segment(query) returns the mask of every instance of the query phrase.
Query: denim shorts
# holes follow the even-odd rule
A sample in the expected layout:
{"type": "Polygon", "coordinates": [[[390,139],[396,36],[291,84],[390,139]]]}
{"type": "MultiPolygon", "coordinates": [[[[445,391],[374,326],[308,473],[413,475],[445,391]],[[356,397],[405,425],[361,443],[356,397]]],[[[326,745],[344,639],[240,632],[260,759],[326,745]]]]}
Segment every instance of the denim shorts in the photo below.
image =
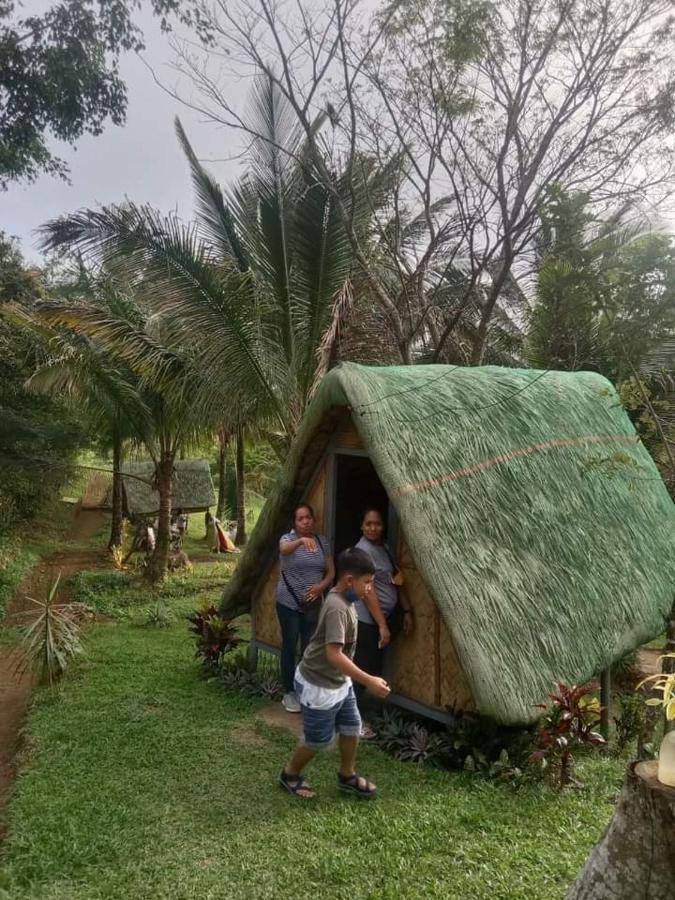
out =
{"type": "Polygon", "coordinates": [[[333,707],[326,709],[316,709],[301,705],[303,720],[304,737],[303,744],[310,750],[320,750],[328,748],[333,742],[336,734],[352,737],[358,737],[361,731],[362,723],[352,686],[345,698],[333,707]]]}

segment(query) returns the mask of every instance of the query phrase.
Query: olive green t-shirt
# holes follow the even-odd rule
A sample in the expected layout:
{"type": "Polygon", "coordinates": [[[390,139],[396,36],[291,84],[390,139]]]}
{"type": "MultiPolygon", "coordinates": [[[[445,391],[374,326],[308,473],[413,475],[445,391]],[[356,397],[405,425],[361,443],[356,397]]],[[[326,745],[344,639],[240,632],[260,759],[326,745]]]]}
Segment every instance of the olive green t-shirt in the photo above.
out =
{"type": "Polygon", "coordinates": [[[318,686],[336,690],[344,685],[347,677],[332,666],[328,661],[326,655],[326,644],[342,644],[344,654],[353,659],[356,645],[358,621],[355,607],[339,592],[331,590],[324,602],[315,631],[299,665],[300,672],[307,681],[318,686]]]}

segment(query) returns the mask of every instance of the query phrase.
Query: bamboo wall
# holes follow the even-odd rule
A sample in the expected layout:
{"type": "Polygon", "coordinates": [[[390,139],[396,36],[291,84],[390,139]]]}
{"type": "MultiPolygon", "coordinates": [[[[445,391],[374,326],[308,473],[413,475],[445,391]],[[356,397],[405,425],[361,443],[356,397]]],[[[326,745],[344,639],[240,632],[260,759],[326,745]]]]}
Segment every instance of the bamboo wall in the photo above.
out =
{"type": "MultiPolygon", "coordinates": [[[[395,693],[428,706],[443,710],[449,707],[466,710],[473,709],[472,699],[447,629],[408,550],[405,537],[401,532],[398,543],[398,559],[405,578],[405,589],[414,613],[415,629],[410,637],[400,636],[395,642],[390,655],[386,675],[395,693]]],[[[280,635],[275,606],[275,598],[279,565],[275,562],[256,601],[255,618],[255,639],[275,647],[280,647],[280,635]]],[[[327,505],[327,460],[323,461],[306,499],[315,510],[318,531],[326,532],[328,524],[324,519],[327,505]]],[[[338,424],[333,444],[336,449],[358,449],[363,446],[349,416],[345,416],[338,424]]]]}

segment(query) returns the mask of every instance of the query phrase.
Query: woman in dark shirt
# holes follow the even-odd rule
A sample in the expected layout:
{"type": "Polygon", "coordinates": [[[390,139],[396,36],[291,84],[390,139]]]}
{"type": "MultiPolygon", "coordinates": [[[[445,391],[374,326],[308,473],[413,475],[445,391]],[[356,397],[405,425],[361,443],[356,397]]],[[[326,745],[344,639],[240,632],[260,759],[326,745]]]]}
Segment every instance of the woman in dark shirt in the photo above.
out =
{"type": "MultiPolygon", "coordinates": [[[[374,585],[364,600],[357,601],[355,605],[358,618],[358,636],[355,660],[358,666],[370,674],[378,676],[382,674],[385,649],[400,625],[405,635],[411,634],[413,627],[413,615],[410,603],[403,587],[403,579],[391,551],[384,538],[384,518],[378,509],[367,509],[364,513],[361,526],[362,536],[355,546],[368,554],[375,568],[374,585]]],[[[362,716],[367,712],[368,700],[362,685],[355,685],[355,692],[362,716]]],[[[364,721],[362,737],[366,738],[374,736],[371,727],[364,721]]]]}
{"type": "Polygon", "coordinates": [[[300,712],[300,705],[294,692],[294,676],[297,658],[298,641],[300,641],[300,656],[304,651],[316,626],[321,598],[334,581],[334,566],[327,538],[316,534],[314,512],[308,504],[301,504],[293,511],[293,530],[281,537],[279,547],[280,575],[276,592],[277,612],[282,635],[281,670],[284,690],[283,705],[288,712],[300,712]]]}

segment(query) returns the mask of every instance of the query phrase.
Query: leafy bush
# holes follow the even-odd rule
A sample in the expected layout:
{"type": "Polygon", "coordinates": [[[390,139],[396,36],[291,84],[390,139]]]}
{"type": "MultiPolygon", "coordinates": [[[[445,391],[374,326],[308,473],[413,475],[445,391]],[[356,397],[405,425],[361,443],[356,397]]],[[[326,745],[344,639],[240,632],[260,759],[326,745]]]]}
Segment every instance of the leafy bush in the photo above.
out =
{"type": "Polygon", "coordinates": [[[401,712],[384,708],[383,714],[372,721],[376,736],[375,741],[378,746],[399,760],[413,762],[419,765],[428,764],[438,766],[444,765],[451,753],[451,746],[448,738],[442,731],[432,731],[419,721],[405,718],[401,712]]]}
{"type": "Polygon", "coordinates": [[[543,770],[547,770],[552,781],[557,787],[562,788],[574,782],[574,762],[573,749],[584,745],[597,746],[606,744],[605,739],[593,729],[599,724],[601,709],[597,698],[590,696],[591,688],[587,686],[569,686],[559,681],[556,685],[557,692],[547,695],[552,702],[551,708],[543,704],[536,707],[547,711],[537,732],[537,748],[529,757],[530,763],[539,763],[543,770]]]}
{"type": "Polygon", "coordinates": [[[611,669],[611,676],[613,681],[618,682],[625,682],[634,678],[633,673],[637,660],[639,650],[635,649],[627,652],[612,664],[611,669]]]}
{"type": "Polygon", "coordinates": [[[223,618],[217,608],[212,604],[207,604],[187,617],[191,624],[189,630],[196,635],[196,647],[195,654],[200,660],[205,670],[212,670],[217,668],[220,664],[224,655],[241,644],[241,639],[237,636],[236,627],[232,625],[233,620],[223,618]]]}
{"type": "Polygon", "coordinates": [[[242,694],[246,696],[259,696],[272,700],[283,695],[283,687],[281,682],[278,657],[269,654],[259,653],[257,663],[244,651],[240,651],[223,663],[220,674],[220,680],[226,690],[242,694]]]}
{"type": "Polygon", "coordinates": [[[21,548],[18,541],[0,536],[0,616],[4,611],[8,603],[32,561],[32,555],[21,548]]]}
{"type": "Polygon", "coordinates": [[[254,671],[252,672],[245,669],[230,669],[222,672],[220,676],[221,682],[226,690],[242,694],[246,696],[258,696],[273,700],[283,695],[283,688],[278,678],[267,673],[254,671]]]}
{"type": "Polygon", "coordinates": [[[81,609],[57,602],[57,594],[60,578],[60,573],[51,586],[45,602],[28,597],[40,610],[36,617],[22,628],[23,636],[19,669],[25,671],[32,670],[41,682],[46,681],[52,686],[57,678],[65,671],[70,661],[74,656],[83,652],[80,637],[80,625],[81,609]]]}
{"type": "Polygon", "coordinates": [[[385,708],[381,716],[375,718],[372,723],[376,734],[375,743],[383,750],[400,760],[452,769],[464,769],[486,777],[503,779],[520,777],[523,771],[519,766],[531,750],[532,734],[522,729],[505,729],[488,719],[466,715],[456,716],[445,729],[406,716],[399,711],[385,708]],[[512,760],[518,760],[518,766],[512,760]]]}
{"type": "Polygon", "coordinates": [[[614,717],[616,732],[615,751],[620,754],[632,741],[637,741],[643,732],[646,722],[646,710],[644,698],[634,693],[622,693],[617,696],[619,708],[619,715],[614,717]]]}
{"type": "Polygon", "coordinates": [[[169,627],[175,620],[173,614],[169,611],[164,603],[159,601],[146,610],[146,616],[143,624],[148,627],[162,628],[169,627]]]}
{"type": "Polygon", "coordinates": [[[115,571],[82,571],[73,577],[70,584],[73,594],[78,600],[95,604],[102,596],[122,596],[132,588],[132,577],[127,573],[115,571]]]}

